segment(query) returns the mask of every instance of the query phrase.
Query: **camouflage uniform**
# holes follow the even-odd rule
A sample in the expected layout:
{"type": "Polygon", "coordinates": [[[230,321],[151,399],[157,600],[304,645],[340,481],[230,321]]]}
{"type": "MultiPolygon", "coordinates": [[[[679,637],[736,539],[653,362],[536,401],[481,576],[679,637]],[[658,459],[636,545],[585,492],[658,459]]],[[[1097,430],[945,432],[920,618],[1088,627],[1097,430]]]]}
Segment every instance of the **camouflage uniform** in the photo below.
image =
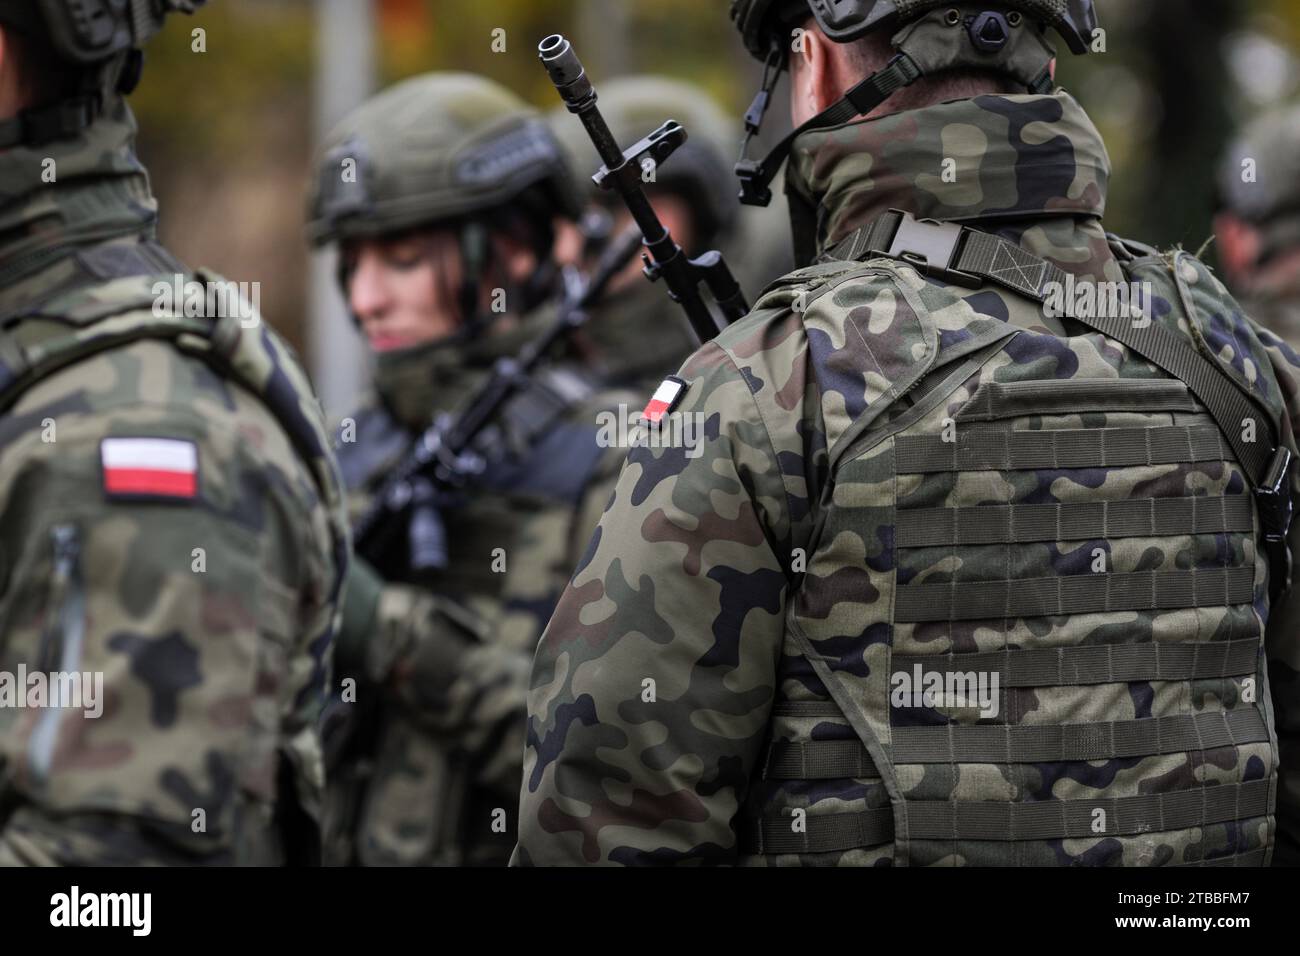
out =
{"type": "Polygon", "coordinates": [[[27,709],[0,688],[0,864],[257,864],[319,860],[318,816],[323,777],[317,724],[325,689],[347,543],[341,492],[320,408],[290,350],[251,310],[228,308],[222,317],[160,303],[156,281],[217,280],[182,268],[155,242],[156,206],[133,148],[136,125],[123,97],[108,92],[102,112],[77,133],[0,150],[0,674],[25,694],[18,673],[102,677],[101,712],[50,706],[27,709]]]}
{"type": "Polygon", "coordinates": [[[1132,278],[1151,282],[1153,322],[1209,354],[1292,452],[1298,399],[1293,356],[1243,316],[1216,278],[1195,260],[1109,239],[1100,225],[1110,167],[1099,135],[1076,101],[1063,93],[980,96],[803,133],[794,142],[786,188],[815,211],[817,262],[770,286],[752,312],[686,361],[677,413],[702,419],[708,440],[696,458],[677,448],[633,448],[595,537],[538,646],[533,673],[516,864],[1075,865],[1253,864],[1295,851],[1300,794],[1294,764],[1300,724],[1296,599],[1270,607],[1268,584],[1280,573],[1265,557],[1251,483],[1197,396],[1131,349],[1071,318],[1054,318],[1010,285],[1055,269],[1083,285],[1132,278]],[[981,274],[942,273],[878,253],[866,227],[891,208],[988,230],[961,234],[967,248],[993,250],[981,274]],[[991,688],[987,708],[970,704],[982,677],[991,688]],[[943,177],[944,158],[956,158],[957,177],[943,177]]]}
{"type": "MultiPolygon", "coordinates": [[[[528,667],[538,637],[609,495],[622,453],[596,444],[596,415],[615,398],[599,395],[589,377],[570,367],[551,365],[511,402],[475,446],[487,468],[461,492],[440,503],[449,556],[444,567],[431,573],[412,572],[401,540],[350,581],[336,667],[338,680],[357,680],[357,706],[340,698],[333,712],[348,729],[330,763],[326,862],[371,865],[504,865],[513,846],[528,667]]],[[[430,74],[391,88],[344,121],[325,143],[319,180],[311,201],[313,236],[328,240],[490,216],[542,181],[558,214],[577,214],[562,194],[572,186],[553,142],[533,113],[507,91],[483,79],[461,74],[430,74]],[[341,158],[363,157],[355,198],[330,196],[341,158]],[[429,141],[415,142],[407,130],[418,130],[429,141]],[[456,183],[458,173],[476,177],[473,183],[456,183]]],[[[552,315],[543,305],[520,317],[518,327],[505,332],[481,317],[470,319],[471,333],[375,355],[375,391],[342,423],[338,451],[354,521],[366,512],[384,479],[436,416],[457,412],[488,378],[493,362],[515,354],[552,315]]]]}
{"type": "Polygon", "coordinates": [[[1234,290],[1248,312],[1261,326],[1279,336],[1294,350],[1300,350],[1300,106],[1270,110],[1249,125],[1226,155],[1221,177],[1221,193],[1226,207],[1261,233],[1262,245],[1255,274],[1234,290]],[[1250,160],[1250,176],[1242,166],[1245,160],[1250,160]]]}

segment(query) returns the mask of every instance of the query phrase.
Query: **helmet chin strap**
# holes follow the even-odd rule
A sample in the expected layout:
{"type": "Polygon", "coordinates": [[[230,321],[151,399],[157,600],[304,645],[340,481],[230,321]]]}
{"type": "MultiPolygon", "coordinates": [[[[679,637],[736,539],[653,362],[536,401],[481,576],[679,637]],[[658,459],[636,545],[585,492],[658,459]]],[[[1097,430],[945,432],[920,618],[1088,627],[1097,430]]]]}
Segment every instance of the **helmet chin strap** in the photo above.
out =
{"type": "Polygon", "coordinates": [[[772,197],[770,184],[788,155],[796,139],[807,131],[827,128],[845,123],[856,116],[870,113],[898,90],[913,83],[924,74],[908,53],[900,52],[885,66],[848,90],[840,100],[800,125],[774,146],[767,156],[759,161],[746,156],[750,142],[759,131],[777,81],[789,62],[783,44],[775,42],[765,64],[763,85],[744,117],[745,135],[740,158],[734,171],[741,183],[740,202],[753,206],[768,206],[772,197]]]}
{"type": "Polygon", "coordinates": [[[464,224],[460,232],[460,245],[462,276],[458,298],[461,317],[460,327],[454,335],[463,339],[469,339],[477,335],[484,318],[480,313],[481,278],[487,266],[489,237],[486,227],[481,223],[471,220],[464,224]]]}
{"type": "Polygon", "coordinates": [[[124,96],[130,94],[138,85],[143,70],[144,56],[141,50],[133,48],[108,61],[81,67],[76,91],[53,103],[26,109],[14,117],[0,121],[0,150],[21,146],[40,146],[53,142],[75,138],[94,123],[105,108],[105,69],[116,77],[111,91],[124,96]]]}
{"type": "Polygon", "coordinates": [[[28,108],[12,118],[0,122],[0,150],[20,146],[39,146],[56,141],[75,138],[92,125],[103,109],[104,93],[96,67],[83,70],[78,81],[77,92],[47,105],[28,108]]]}

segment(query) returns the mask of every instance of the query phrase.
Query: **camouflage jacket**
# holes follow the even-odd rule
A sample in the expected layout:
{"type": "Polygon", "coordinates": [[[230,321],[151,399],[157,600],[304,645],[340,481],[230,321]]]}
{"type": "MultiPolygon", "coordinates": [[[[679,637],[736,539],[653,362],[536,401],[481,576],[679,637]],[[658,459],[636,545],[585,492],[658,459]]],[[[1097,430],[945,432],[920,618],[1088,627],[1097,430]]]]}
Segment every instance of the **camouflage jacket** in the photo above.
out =
{"type": "MultiPolygon", "coordinates": [[[[539,645],[533,669],[516,864],[1135,864],[1265,861],[1278,828],[1293,850],[1300,799],[1294,764],[1300,706],[1295,599],[1270,610],[1246,482],[1204,409],[1183,386],[1117,342],[987,281],[973,289],[926,278],[907,263],[822,261],[773,284],[748,315],[686,361],[671,414],[703,424],[703,448],[646,445],[632,449],[596,534],[539,645]]],[[[1109,242],[1100,225],[1110,164],[1094,127],[1068,94],[977,97],[803,135],[791,159],[790,184],[816,203],[819,247],[826,250],[890,208],[983,227],[1087,283],[1120,282],[1129,270],[1160,279],[1150,309],[1165,328],[1197,337],[1294,450],[1291,422],[1300,411],[1292,355],[1248,321],[1203,265],[1109,242]]]]}
{"type": "Polygon", "coordinates": [[[323,776],[316,722],[323,702],[340,579],[348,551],[342,497],[321,412],[296,361],[246,300],[227,294],[224,318],[210,314],[203,275],[187,273],[153,242],[155,207],[133,149],[134,121],[121,103],[77,141],[0,153],[0,394],[0,789],[0,864],[268,863],[319,860],[318,812],[323,776]]]}
{"type": "MultiPolygon", "coordinates": [[[[446,568],[425,579],[403,578],[400,560],[378,569],[387,578],[358,624],[344,628],[366,644],[359,652],[340,656],[336,678],[359,677],[359,694],[379,692],[379,706],[355,715],[360,726],[331,781],[327,854],[329,862],[371,865],[502,865],[518,836],[515,821],[528,669],[538,637],[608,498],[623,452],[597,444],[596,415],[619,396],[598,392],[570,368],[552,366],[507,408],[479,443],[487,471],[441,508],[449,554],[446,568]]],[[[404,411],[394,415],[389,404],[374,396],[346,421],[339,451],[354,519],[364,513],[379,483],[406,452],[416,433],[405,396],[397,398],[404,411]]],[[[440,362],[435,384],[421,397],[428,411],[454,411],[487,377],[486,363],[509,342],[460,356],[455,369],[440,362]]]]}

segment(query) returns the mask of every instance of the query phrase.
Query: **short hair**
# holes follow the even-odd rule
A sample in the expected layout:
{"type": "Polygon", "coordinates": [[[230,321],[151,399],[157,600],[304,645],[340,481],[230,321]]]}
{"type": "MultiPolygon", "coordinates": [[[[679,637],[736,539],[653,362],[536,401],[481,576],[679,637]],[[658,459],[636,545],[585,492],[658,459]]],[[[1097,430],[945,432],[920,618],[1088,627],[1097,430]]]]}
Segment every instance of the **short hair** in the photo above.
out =
{"type": "MultiPolygon", "coordinates": [[[[1010,76],[995,70],[963,67],[925,76],[894,93],[886,102],[891,111],[909,110],[937,103],[987,94],[1010,94],[1027,92],[1025,87],[1010,76]]],[[[890,33],[878,31],[842,45],[849,61],[863,78],[883,68],[897,52],[890,42],[890,33]]]]}

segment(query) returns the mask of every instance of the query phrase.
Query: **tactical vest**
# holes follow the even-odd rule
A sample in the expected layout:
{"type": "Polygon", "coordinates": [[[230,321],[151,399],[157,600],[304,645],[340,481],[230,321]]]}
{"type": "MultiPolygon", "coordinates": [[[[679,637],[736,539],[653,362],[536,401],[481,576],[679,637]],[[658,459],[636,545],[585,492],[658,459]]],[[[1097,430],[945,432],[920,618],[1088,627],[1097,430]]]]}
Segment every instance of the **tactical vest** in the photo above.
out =
{"type": "MultiPolygon", "coordinates": [[[[1282,395],[1259,341],[1231,320],[1237,308],[1206,268],[1185,253],[1168,256],[1113,239],[1113,249],[1130,281],[1149,283],[1154,296],[1146,316],[1082,320],[1085,333],[1063,338],[1013,325],[996,300],[1030,319],[1060,270],[995,236],[893,213],[845,241],[825,262],[795,277],[813,300],[858,277],[890,275],[925,343],[907,356],[876,355],[883,395],[855,409],[844,433],[828,435],[829,477],[821,491],[804,574],[791,601],[768,748],[738,828],[750,862],[922,865],[1267,865],[1272,850],[1278,755],[1262,641],[1270,604],[1269,583],[1284,587],[1291,487],[1282,395]],[[936,333],[896,259],[957,288],[952,308],[969,310],[959,332],[936,333]],[[989,297],[990,282],[1016,294],[989,297]]],[[[812,307],[804,313],[813,371],[824,393],[835,385],[822,318],[812,307]]],[[[791,300],[790,285],[770,290],[760,306],[781,307],[791,300]]],[[[869,319],[849,315],[870,349],[869,319]]]]}
{"type": "MultiPolygon", "coordinates": [[[[0,415],[6,414],[29,387],[54,374],[94,355],[144,340],[166,341],[184,354],[206,362],[222,378],[242,386],[262,402],[284,430],[310,472],[329,518],[336,574],[329,600],[336,606],[350,551],[348,531],[343,519],[342,490],[322,424],[303,403],[313,400],[309,385],[283,344],[261,327],[244,328],[236,311],[218,319],[155,313],[155,282],[172,285],[178,276],[206,284],[224,281],[202,270],[189,272],[156,243],[106,243],[68,254],[72,275],[49,295],[0,317],[0,415]],[[34,344],[21,345],[8,331],[25,319],[56,322],[62,331],[34,344]]],[[[312,826],[302,815],[277,814],[286,848],[297,862],[311,862],[315,837],[301,828],[312,826]]],[[[290,787],[282,765],[282,792],[290,787]]]]}

